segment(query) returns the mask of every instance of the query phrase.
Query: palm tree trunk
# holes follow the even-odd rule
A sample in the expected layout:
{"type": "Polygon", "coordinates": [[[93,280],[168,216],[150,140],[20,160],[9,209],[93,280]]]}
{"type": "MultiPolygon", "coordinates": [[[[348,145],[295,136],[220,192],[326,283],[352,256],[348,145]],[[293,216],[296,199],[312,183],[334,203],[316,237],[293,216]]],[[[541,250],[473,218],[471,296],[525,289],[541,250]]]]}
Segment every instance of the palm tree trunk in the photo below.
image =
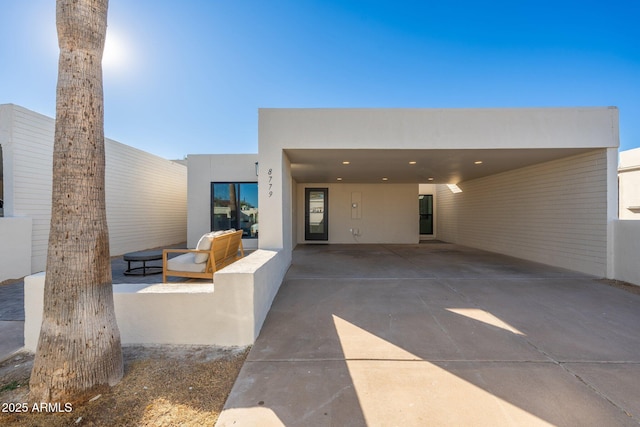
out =
{"type": "Polygon", "coordinates": [[[30,382],[30,399],[34,402],[68,402],[80,394],[100,387],[116,384],[123,376],[123,365],[119,331],[115,320],[105,202],[105,170],[103,96],[101,63],[106,31],[108,0],[56,0],[56,18],[60,50],[53,160],[52,208],[45,285],[43,321],[30,382]]]}
{"type": "Polygon", "coordinates": [[[238,218],[237,205],[238,207],[236,192],[236,184],[230,183],[229,186],[229,196],[230,202],[229,206],[230,208],[231,224],[230,228],[238,228],[238,218]]]}

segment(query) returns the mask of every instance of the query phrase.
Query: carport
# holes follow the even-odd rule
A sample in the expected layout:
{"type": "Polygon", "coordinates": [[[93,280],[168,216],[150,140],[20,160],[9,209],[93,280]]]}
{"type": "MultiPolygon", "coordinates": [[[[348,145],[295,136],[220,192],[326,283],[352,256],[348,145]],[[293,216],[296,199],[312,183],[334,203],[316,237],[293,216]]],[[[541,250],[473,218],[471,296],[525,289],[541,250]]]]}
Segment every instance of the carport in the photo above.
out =
{"type": "Polygon", "coordinates": [[[446,109],[260,109],[259,114],[259,162],[260,248],[281,250],[288,257],[295,245],[309,243],[348,244],[416,244],[420,239],[418,220],[418,195],[426,188],[434,197],[434,239],[518,257],[602,277],[613,277],[613,222],[617,217],[617,179],[618,113],[616,107],[588,108],[446,109]],[[316,224],[323,233],[309,234],[310,222],[316,224]],[[316,196],[313,207],[307,199],[316,196]],[[325,197],[327,206],[317,204],[325,197]]]}
{"type": "Polygon", "coordinates": [[[640,339],[635,329],[640,320],[640,296],[605,285],[599,279],[577,272],[453,244],[435,241],[412,245],[299,245],[293,252],[293,261],[261,331],[236,382],[218,422],[217,426],[377,426],[448,426],[452,425],[513,426],[637,425],[640,414],[640,339]]]}

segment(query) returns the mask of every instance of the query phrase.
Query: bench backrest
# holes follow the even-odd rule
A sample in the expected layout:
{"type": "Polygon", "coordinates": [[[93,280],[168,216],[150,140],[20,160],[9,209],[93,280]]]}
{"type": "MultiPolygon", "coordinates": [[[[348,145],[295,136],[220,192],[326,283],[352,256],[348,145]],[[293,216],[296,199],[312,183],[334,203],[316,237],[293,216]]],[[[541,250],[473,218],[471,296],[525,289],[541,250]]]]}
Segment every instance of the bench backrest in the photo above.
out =
{"type": "Polygon", "coordinates": [[[216,271],[232,263],[238,259],[244,256],[242,244],[242,237],[243,231],[240,230],[235,232],[221,235],[214,238],[211,246],[209,260],[212,271],[216,271]],[[238,254],[240,251],[240,257],[238,254]]]}

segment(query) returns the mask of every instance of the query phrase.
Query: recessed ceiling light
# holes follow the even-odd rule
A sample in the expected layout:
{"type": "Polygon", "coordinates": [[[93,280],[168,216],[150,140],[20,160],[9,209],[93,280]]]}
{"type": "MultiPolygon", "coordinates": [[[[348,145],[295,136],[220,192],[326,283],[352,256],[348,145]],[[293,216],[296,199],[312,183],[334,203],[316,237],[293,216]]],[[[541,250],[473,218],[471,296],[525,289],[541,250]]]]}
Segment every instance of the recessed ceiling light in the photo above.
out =
{"type": "Polygon", "coordinates": [[[350,164],[350,161],[343,161],[342,163],[343,165],[347,165],[350,164]]]}
{"type": "Polygon", "coordinates": [[[388,179],[388,177],[383,177],[382,179],[383,181],[387,181],[388,179]]]}
{"type": "Polygon", "coordinates": [[[337,181],[342,181],[342,177],[337,177],[337,181]]]}
{"type": "Polygon", "coordinates": [[[477,161],[475,161],[474,164],[478,165],[483,163],[483,161],[479,160],[477,161]]]}
{"type": "Polygon", "coordinates": [[[411,165],[414,165],[418,162],[414,161],[409,161],[410,166],[411,165]]]}
{"type": "Polygon", "coordinates": [[[430,181],[433,181],[435,179],[432,177],[428,177],[429,182],[430,181]]]}

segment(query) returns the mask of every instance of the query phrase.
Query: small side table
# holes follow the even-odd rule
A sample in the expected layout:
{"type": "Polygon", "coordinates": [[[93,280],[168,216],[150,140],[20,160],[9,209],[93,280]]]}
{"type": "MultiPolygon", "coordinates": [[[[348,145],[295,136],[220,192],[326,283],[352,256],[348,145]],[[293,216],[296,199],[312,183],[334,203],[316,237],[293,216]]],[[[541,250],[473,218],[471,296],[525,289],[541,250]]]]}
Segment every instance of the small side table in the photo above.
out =
{"type": "Polygon", "coordinates": [[[158,274],[162,273],[162,266],[152,265],[147,265],[147,261],[155,261],[162,260],[162,251],[142,251],[138,252],[134,252],[123,254],[123,260],[128,262],[128,266],[124,273],[126,275],[140,275],[145,276],[148,274],[158,274]],[[142,266],[131,268],[131,262],[142,262],[142,266]]]}

